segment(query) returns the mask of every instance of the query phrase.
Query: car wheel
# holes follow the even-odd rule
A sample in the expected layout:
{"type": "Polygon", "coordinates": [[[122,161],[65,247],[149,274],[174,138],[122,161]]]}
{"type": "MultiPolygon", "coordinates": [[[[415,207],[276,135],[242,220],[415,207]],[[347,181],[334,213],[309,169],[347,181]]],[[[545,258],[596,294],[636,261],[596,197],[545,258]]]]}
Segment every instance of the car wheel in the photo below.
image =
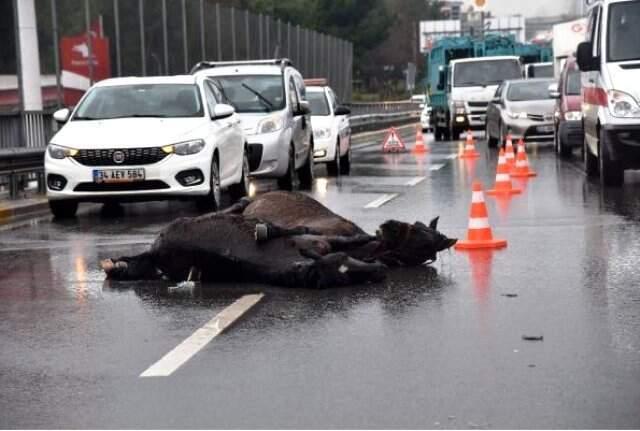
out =
{"type": "Polygon", "coordinates": [[[340,167],[340,174],[343,175],[350,175],[351,159],[351,147],[349,146],[347,153],[343,156],[341,156],[340,167]]]}
{"type": "Polygon", "coordinates": [[[622,164],[618,161],[612,159],[609,150],[609,146],[606,142],[606,138],[603,131],[600,132],[599,159],[599,164],[601,183],[607,186],[621,186],[624,181],[624,169],[622,164]]]}
{"type": "Polygon", "coordinates": [[[283,190],[291,191],[294,189],[296,181],[296,174],[294,154],[293,150],[293,146],[291,146],[289,152],[289,158],[287,171],[284,176],[278,179],[278,187],[283,190]]]}
{"type": "Polygon", "coordinates": [[[51,211],[55,218],[59,219],[72,218],[76,215],[78,207],[78,202],[71,200],[49,200],[49,206],[51,211]]]}
{"type": "Polygon", "coordinates": [[[562,137],[560,136],[558,127],[557,129],[556,127],[554,135],[554,140],[557,154],[561,156],[563,158],[569,158],[572,154],[572,148],[563,143],[562,137]]]}
{"type": "Polygon", "coordinates": [[[311,190],[313,185],[314,175],[314,169],[313,146],[313,142],[308,153],[307,161],[305,163],[300,169],[298,173],[298,177],[300,181],[300,185],[301,189],[306,190],[311,190]]]}
{"type": "Polygon", "coordinates": [[[195,202],[201,211],[213,212],[219,210],[222,197],[222,192],[220,180],[219,165],[217,157],[213,157],[211,166],[210,175],[210,192],[205,196],[200,198],[195,202]]]}
{"type": "Polygon", "coordinates": [[[230,194],[233,201],[235,202],[248,195],[249,191],[250,183],[249,174],[250,176],[250,171],[247,150],[245,149],[243,154],[242,171],[242,176],[240,182],[231,186],[230,189],[230,194]]]}
{"type": "Polygon", "coordinates": [[[334,160],[327,163],[327,171],[329,176],[339,176],[341,172],[341,166],[340,147],[340,143],[338,140],[336,147],[334,156],[334,160]]]}
{"type": "Polygon", "coordinates": [[[584,168],[586,173],[588,177],[593,177],[597,176],[598,172],[598,160],[596,156],[592,155],[590,149],[589,150],[586,140],[585,136],[583,147],[583,156],[584,168]]]}

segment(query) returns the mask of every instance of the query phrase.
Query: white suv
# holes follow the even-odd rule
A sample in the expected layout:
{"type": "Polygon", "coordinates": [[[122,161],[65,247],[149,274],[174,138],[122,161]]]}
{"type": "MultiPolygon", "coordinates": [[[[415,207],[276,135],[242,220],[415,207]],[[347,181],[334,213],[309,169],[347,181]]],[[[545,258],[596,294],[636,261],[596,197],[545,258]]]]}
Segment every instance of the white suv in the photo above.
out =
{"type": "Polygon", "coordinates": [[[245,134],[248,140],[249,161],[252,177],[277,178],[280,188],[291,190],[299,179],[301,188],[310,189],[313,183],[313,140],[309,105],[306,99],[306,91],[302,76],[287,59],[231,62],[200,62],[192,69],[192,73],[200,77],[207,77],[216,83],[241,117],[245,134]]]}
{"type": "Polygon", "coordinates": [[[605,1],[590,2],[591,6],[587,31],[587,41],[578,45],[577,54],[577,61],[582,73],[584,144],[584,159],[586,172],[590,177],[599,174],[603,184],[618,186],[624,182],[624,169],[640,169],[640,42],[640,0],[609,0],[605,1]]]}
{"type": "Polygon", "coordinates": [[[316,162],[326,163],[328,172],[330,176],[349,175],[351,162],[351,148],[350,144],[351,132],[349,118],[350,110],[338,104],[336,96],[332,89],[326,85],[326,79],[315,79],[304,81],[307,86],[307,96],[312,112],[311,117],[314,139],[314,158],[316,162]]]}
{"type": "Polygon", "coordinates": [[[90,88],[71,113],[67,108],[56,112],[54,118],[65,126],[51,139],[45,153],[45,168],[47,193],[52,213],[59,218],[75,216],[79,202],[86,201],[96,202],[162,200],[170,198],[195,199],[203,209],[215,210],[219,207],[222,189],[229,187],[235,199],[247,194],[249,169],[246,143],[239,119],[232,106],[222,103],[223,96],[213,83],[205,78],[190,76],[142,78],[118,78],[102,81],[90,88]]]}

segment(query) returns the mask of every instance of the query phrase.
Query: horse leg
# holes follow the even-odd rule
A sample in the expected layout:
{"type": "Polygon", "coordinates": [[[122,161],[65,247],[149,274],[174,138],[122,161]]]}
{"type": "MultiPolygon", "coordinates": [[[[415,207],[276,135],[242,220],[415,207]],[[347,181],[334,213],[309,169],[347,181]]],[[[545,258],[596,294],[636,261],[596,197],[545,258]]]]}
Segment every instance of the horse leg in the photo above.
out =
{"type": "Polygon", "coordinates": [[[242,214],[252,201],[252,199],[247,197],[242,198],[232,205],[223,210],[217,212],[217,214],[242,214]]]}
{"type": "Polygon", "coordinates": [[[257,242],[265,242],[274,239],[291,236],[304,235],[320,235],[320,233],[304,226],[299,226],[291,228],[285,228],[266,222],[256,224],[255,229],[255,238],[257,242]]]}

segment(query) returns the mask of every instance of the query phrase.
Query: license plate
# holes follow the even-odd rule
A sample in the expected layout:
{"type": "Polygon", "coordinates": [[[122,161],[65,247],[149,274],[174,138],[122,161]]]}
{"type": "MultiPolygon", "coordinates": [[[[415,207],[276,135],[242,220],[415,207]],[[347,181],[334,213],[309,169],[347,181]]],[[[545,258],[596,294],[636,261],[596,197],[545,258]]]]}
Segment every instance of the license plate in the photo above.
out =
{"type": "Polygon", "coordinates": [[[539,132],[544,133],[552,133],[554,129],[553,130],[553,126],[540,126],[537,128],[539,132]]]}
{"type": "Polygon", "coordinates": [[[141,168],[136,169],[120,169],[98,170],[93,170],[93,179],[95,183],[121,183],[141,181],[145,180],[145,170],[141,168]]]}

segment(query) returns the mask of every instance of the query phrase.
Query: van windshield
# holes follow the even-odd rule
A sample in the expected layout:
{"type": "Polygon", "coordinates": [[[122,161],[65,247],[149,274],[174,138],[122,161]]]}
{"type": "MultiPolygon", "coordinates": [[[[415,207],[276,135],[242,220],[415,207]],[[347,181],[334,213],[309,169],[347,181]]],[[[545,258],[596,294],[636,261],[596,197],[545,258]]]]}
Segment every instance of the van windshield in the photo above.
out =
{"type": "Polygon", "coordinates": [[[607,42],[608,50],[608,61],[613,62],[635,60],[640,59],[640,27],[640,1],[633,1],[611,4],[609,11],[608,36],[607,42]]]}
{"type": "Polygon", "coordinates": [[[454,70],[454,87],[480,86],[497,85],[508,79],[518,79],[522,78],[522,74],[520,65],[518,61],[513,59],[506,59],[502,60],[494,60],[482,61],[464,62],[456,64],[454,70]]]}
{"type": "Polygon", "coordinates": [[[224,94],[228,100],[234,107],[238,113],[270,112],[283,109],[285,106],[285,102],[283,84],[283,79],[281,75],[240,75],[236,76],[215,76],[210,78],[224,94]]]}

